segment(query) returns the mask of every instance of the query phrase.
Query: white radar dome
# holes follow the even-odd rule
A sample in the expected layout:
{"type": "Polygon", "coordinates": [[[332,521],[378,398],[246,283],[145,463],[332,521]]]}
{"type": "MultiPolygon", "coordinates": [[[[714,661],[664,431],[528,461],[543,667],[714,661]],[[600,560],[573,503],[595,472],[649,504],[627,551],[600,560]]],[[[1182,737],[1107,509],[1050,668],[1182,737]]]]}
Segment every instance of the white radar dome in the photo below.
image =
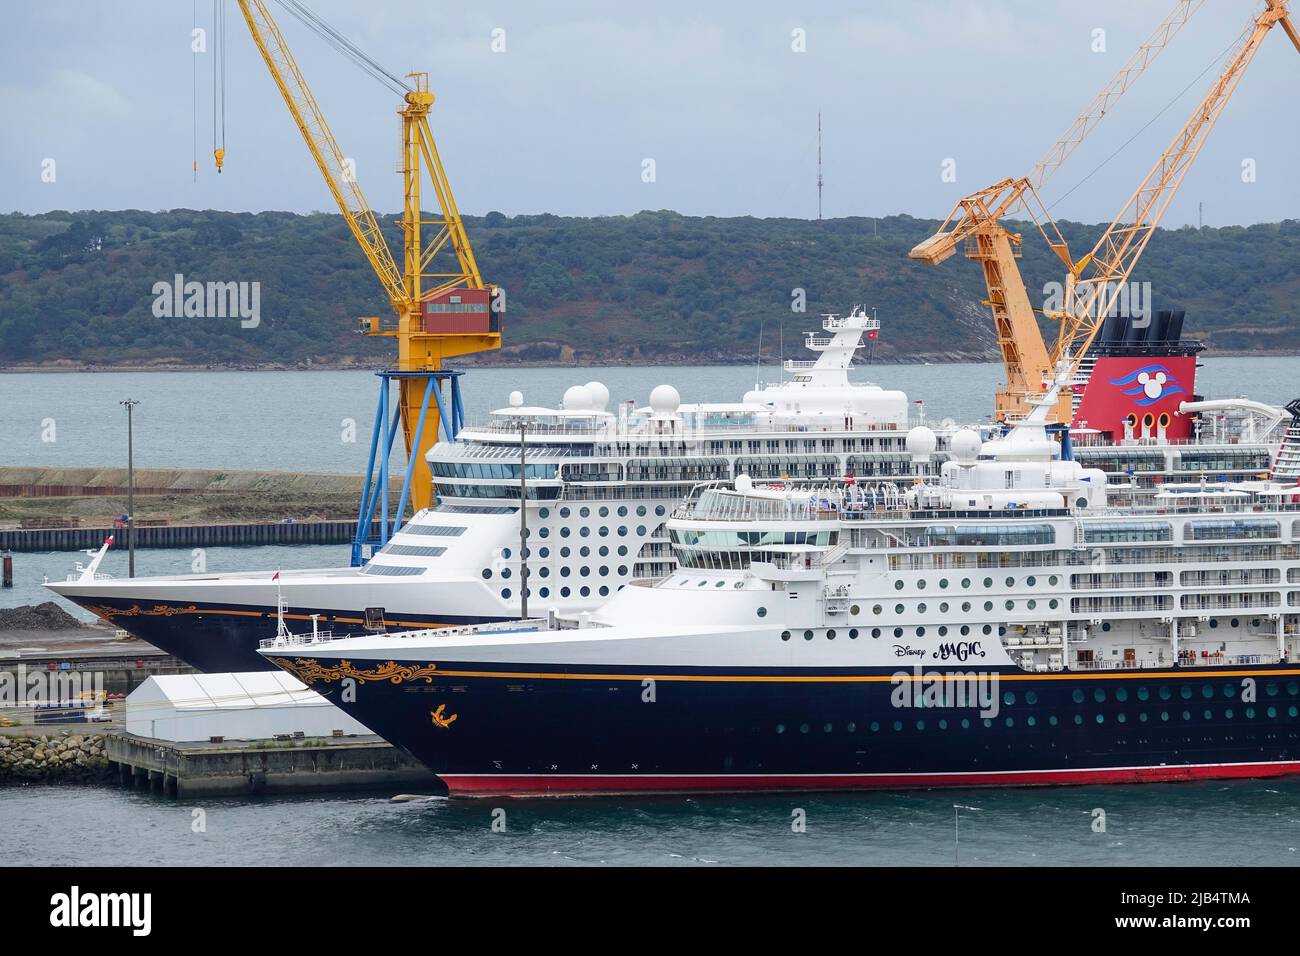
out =
{"type": "Polygon", "coordinates": [[[516,390],[510,392],[508,401],[510,406],[516,408],[522,407],[524,399],[523,392],[516,390]]]}
{"type": "Polygon", "coordinates": [[[742,493],[747,493],[751,491],[753,487],[752,479],[748,474],[742,473],[735,478],[734,485],[736,491],[742,493]]]}
{"type": "Polygon", "coordinates": [[[562,405],[565,410],[572,411],[590,410],[593,406],[593,395],[587,387],[579,385],[570,386],[565,392],[562,401],[562,405]]]}
{"type": "Polygon", "coordinates": [[[766,400],[761,390],[755,389],[745,393],[742,401],[746,404],[766,404],[766,400]]]}
{"type": "Polygon", "coordinates": [[[586,388],[592,396],[592,409],[599,411],[604,411],[608,404],[610,397],[609,389],[602,383],[597,381],[593,381],[586,384],[586,388]]]}
{"type": "Polygon", "coordinates": [[[975,463],[982,447],[982,441],[979,435],[973,429],[965,428],[957,432],[951,439],[951,455],[954,461],[962,465],[971,465],[975,463]]]}
{"type": "Polygon", "coordinates": [[[906,450],[914,462],[921,462],[927,460],[937,447],[937,437],[932,429],[927,426],[921,425],[915,427],[908,432],[905,442],[906,450]]]}
{"type": "Polygon", "coordinates": [[[680,405],[680,394],[676,388],[667,384],[661,384],[652,390],[649,399],[650,406],[655,414],[661,416],[666,416],[674,414],[680,405]]]}

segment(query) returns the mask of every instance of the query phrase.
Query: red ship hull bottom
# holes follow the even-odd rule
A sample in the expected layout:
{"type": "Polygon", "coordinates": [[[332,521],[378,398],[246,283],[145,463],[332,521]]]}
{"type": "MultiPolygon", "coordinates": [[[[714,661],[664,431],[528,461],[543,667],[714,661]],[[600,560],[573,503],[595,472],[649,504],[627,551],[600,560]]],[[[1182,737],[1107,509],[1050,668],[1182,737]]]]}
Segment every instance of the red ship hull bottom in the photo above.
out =
{"type": "Polygon", "coordinates": [[[552,797],[576,795],[618,795],[655,792],[664,794],[701,792],[724,793],[873,790],[1141,783],[1276,777],[1300,774],[1300,761],[1275,761],[1271,762],[1003,772],[888,774],[807,774],[785,775],[741,774],[698,775],[686,774],[605,775],[601,774],[543,774],[439,775],[453,797],[552,797]]]}

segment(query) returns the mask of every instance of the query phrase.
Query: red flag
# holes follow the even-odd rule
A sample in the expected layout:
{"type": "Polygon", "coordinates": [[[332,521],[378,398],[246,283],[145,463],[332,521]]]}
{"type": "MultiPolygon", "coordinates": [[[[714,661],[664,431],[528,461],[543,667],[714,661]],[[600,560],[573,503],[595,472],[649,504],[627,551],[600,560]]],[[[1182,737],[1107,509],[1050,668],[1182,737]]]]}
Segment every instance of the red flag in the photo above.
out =
{"type": "Polygon", "coordinates": [[[867,339],[871,341],[877,340],[879,336],[879,329],[873,329],[868,331],[867,335],[867,339]]]}
{"type": "Polygon", "coordinates": [[[280,576],[280,571],[277,569],[271,580],[275,581],[279,580],[280,576]]]}

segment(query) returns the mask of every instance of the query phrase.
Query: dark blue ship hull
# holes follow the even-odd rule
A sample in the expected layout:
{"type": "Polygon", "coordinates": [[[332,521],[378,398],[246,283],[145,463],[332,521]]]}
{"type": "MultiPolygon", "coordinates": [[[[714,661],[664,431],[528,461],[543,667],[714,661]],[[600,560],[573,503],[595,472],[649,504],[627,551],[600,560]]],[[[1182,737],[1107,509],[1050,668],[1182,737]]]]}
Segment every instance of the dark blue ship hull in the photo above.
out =
{"type": "Polygon", "coordinates": [[[275,660],[382,736],[402,747],[437,773],[455,795],[785,790],[1084,783],[1279,775],[1300,772],[1300,667],[1289,664],[1033,675],[1011,669],[997,674],[995,715],[970,707],[924,706],[924,679],[892,680],[893,672],[842,669],[833,671],[608,668],[413,661],[383,663],[314,658],[289,654],[275,660]]]}
{"type": "MultiPolygon", "coordinates": [[[[257,653],[259,642],[276,637],[276,608],[272,605],[221,605],[187,601],[141,601],[96,596],[92,599],[70,598],[105,620],[205,673],[240,672],[276,669],[257,653]]],[[[367,628],[364,608],[292,607],[285,609],[286,624],[294,633],[310,632],[313,614],[318,615],[319,628],[340,635],[365,636],[376,632],[367,628]]],[[[488,623],[499,618],[404,614],[384,620],[385,628],[391,630],[488,623]]]]}

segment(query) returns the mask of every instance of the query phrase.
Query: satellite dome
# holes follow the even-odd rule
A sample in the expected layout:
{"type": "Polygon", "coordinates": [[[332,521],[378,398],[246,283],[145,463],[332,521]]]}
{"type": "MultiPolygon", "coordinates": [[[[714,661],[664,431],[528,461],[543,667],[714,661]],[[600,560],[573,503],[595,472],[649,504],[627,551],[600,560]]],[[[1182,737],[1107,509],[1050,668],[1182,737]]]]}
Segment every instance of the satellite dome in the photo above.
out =
{"type": "Polygon", "coordinates": [[[608,404],[610,396],[609,389],[602,383],[597,381],[593,381],[586,384],[586,388],[592,396],[592,408],[597,411],[604,411],[608,404]]]}
{"type": "Polygon", "coordinates": [[[680,405],[680,394],[676,388],[667,384],[661,384],[651,391],[649,402],[654,414],[661,416],[668,416],[674,414],[680,405]]]}
{"type": "Polygon", "coordinates": [[[974,464],[978,457],[982,446],[982,441],[977,433],[969,428],[963,428],[954,435],[951,440],[951,453],[953,460],[962,465],[974,464]]]}
{"type": "Polygon", "coordinates": [[[753,486],[752,479],[748,474],[742,473],[735,478],[734,485],[736,491],[742,493],[747,493],[752,490],[753,486]]]}
{"type": "Polygon", "coordinates": [[[761,390],[754,389],[745,393],[742,401],[746,404],[766,404],[766,400],[761,390]]]}
{"type": "Polygon", "coordinates": [[[572,411],[590,410],[594,403],[593,395],[587,387],[579,385],[570,386],[565,392],[562,401],[562,405],[565,410],[572,411]]]}
{"type": "Polygon", "coordinates": [[[518,390],[515,390],[510,392],[508,401],[510,406],[517,409],[523,405],[524,397],[522,392],[518,390]]]}
{"type": "Polygon", "coordinates": [[[934,452],[937,446],[937,438],[933,430],[926,426],[920,425],[913,428],[908,432],[905,442],[906,450],[914,462],[924,462],[934,452]]]}

